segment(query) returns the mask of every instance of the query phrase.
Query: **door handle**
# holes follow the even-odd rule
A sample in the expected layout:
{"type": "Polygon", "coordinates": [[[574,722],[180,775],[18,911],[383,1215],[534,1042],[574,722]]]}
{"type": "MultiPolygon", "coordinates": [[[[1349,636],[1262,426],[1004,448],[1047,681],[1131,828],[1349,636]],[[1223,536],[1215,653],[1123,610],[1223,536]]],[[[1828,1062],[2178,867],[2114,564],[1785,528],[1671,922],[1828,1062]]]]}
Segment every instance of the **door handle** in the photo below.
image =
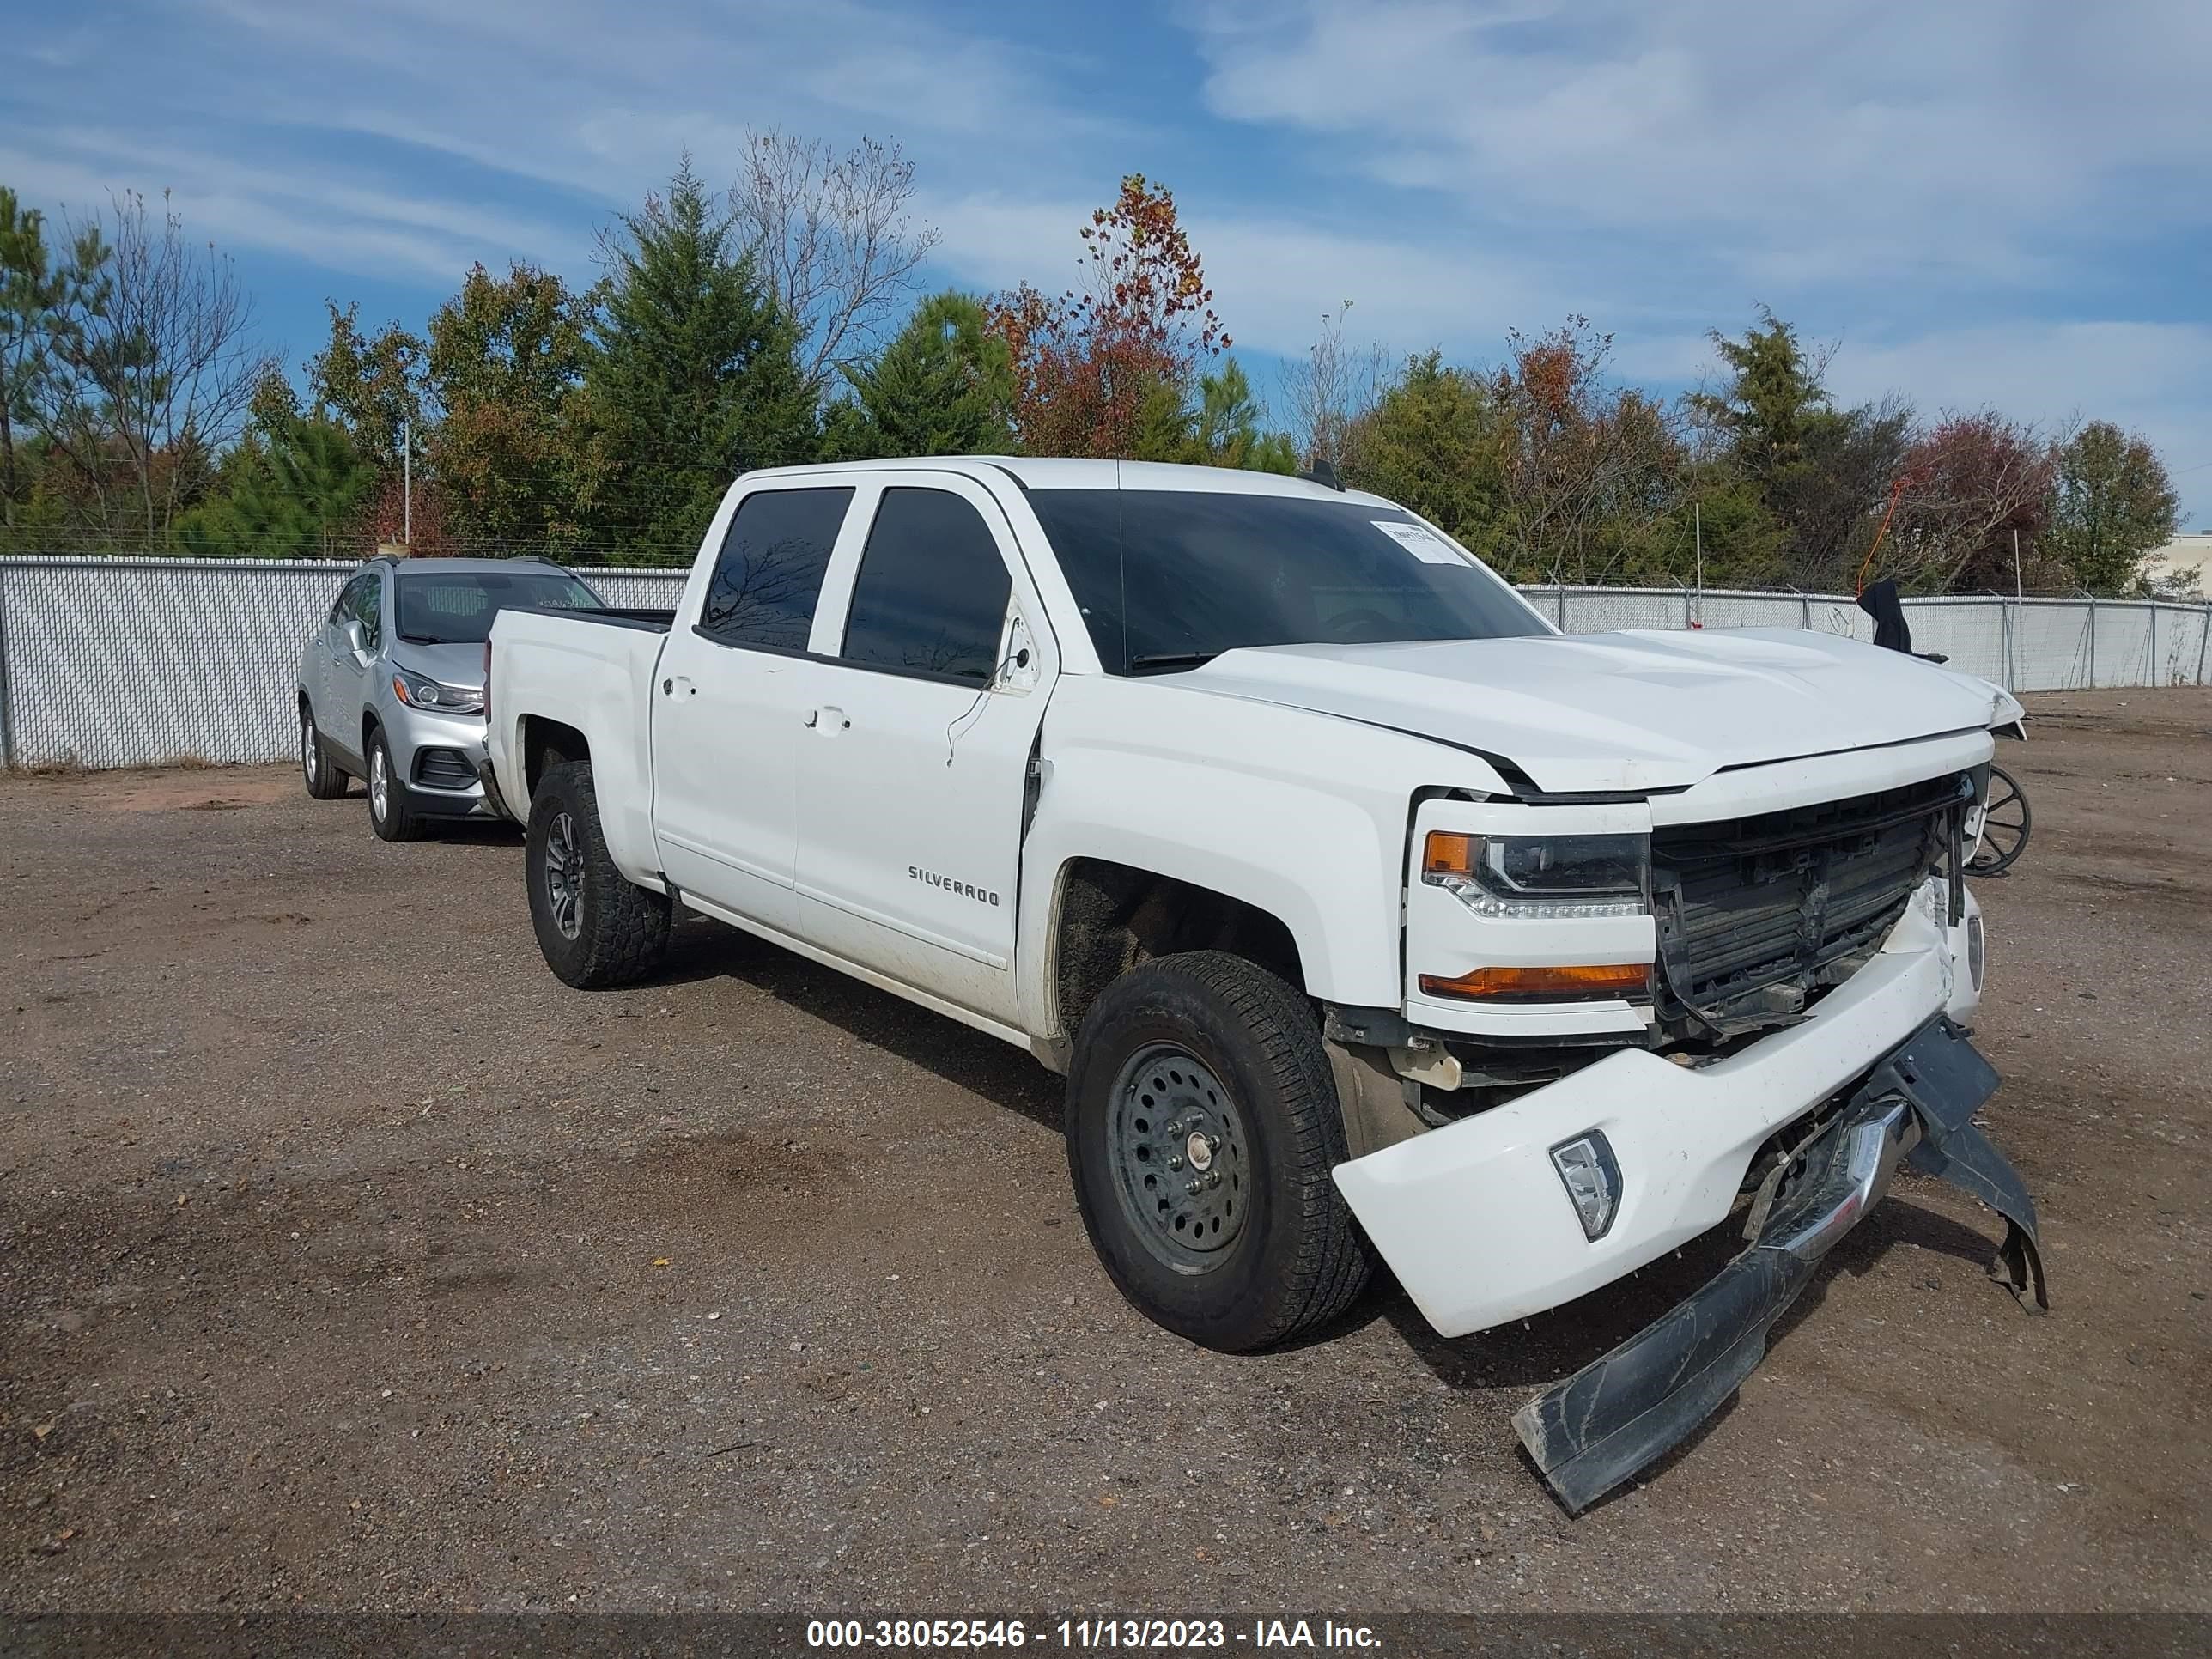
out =
{"type": "Polygon", "coordinates": [[[665,696],[674,696],[680,687],[685,696],[696,696],[696,687],[688,677],[672,677],[664,678],[661,688],[665,696]]]}
{"type": "Polygon", "coordinates": [[[826,734],[851,728],[851,720],[840,708],[824,706],[808,711],[804,722],[808,728],[821,730],[826,734]]]}

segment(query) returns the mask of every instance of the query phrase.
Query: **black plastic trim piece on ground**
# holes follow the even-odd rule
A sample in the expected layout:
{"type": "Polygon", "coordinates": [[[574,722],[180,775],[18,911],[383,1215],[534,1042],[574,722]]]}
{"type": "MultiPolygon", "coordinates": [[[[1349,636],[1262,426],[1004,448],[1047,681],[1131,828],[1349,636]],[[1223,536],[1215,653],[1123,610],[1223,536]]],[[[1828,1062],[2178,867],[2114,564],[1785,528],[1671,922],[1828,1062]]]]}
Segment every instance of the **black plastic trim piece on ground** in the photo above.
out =
{"type": "Polygon", "coordinates": [[[2016,1170],[1972,1123],[1973,1113],[1997,1087],[1998,1075],[1954,1023],[1940,1015],[1873,1068],[1837,1120],[1804,1152],[1805,1169],[1788,1195],[1773,1205],[1755,1242],[1711,1282],[1639,1334],[1522,1407],[1512,1420],[1534,1462],[1567,1512],[1579,1512],[1686,1438],[1747,1377],[1764,1356],[1769,1328],[1814,1279],[1825,1250],[1867,1213],[1863,1210],[1824,1231],[1817,1249],[1807,1249],[1802,1239],[1808,1217],[1820,1215],[1854,1183],[1846,1166],[1853,1131],[1907,1108],[1919,1138],[1908,1154],[1915,1168],[1954,1182],[2005,1218],[2009,1230],[2000,1256],[2015,1294],[2048,1308],[2033,1207],[2016,1170]]]}

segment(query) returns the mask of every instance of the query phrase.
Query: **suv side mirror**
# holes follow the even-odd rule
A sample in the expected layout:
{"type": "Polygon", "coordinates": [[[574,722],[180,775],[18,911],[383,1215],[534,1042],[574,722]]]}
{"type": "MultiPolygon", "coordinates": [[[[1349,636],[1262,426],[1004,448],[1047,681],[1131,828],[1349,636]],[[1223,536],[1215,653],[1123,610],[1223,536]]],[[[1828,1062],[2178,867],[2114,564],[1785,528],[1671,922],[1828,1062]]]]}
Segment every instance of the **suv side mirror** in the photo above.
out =
{"type": "Polygon", "coordinates": [[[364,645],[362,624],[357,618],[349,618],[342,624],[342,634],[347,646],[356,657],[366,659],[367,653],[364,645]]]}

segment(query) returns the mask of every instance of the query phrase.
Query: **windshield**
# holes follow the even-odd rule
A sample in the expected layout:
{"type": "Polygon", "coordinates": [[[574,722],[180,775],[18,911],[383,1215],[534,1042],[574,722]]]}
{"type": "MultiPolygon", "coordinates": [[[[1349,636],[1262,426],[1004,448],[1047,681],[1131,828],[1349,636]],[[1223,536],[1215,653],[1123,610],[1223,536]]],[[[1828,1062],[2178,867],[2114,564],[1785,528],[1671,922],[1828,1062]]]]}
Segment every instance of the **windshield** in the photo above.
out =
{"type": "Polygon", "coordinates": [[[1356,644],[1542,635],[1546,626],[1506,584],[1400,509],[1303,497],[1190,491],[1036,489],[1028,497],[1053,544],[1103,663],[1111,673],[1139,673],[1192,667],[1227,649],[1289,644],[1356,644]]]}
{"type": "Polygon", "coordinates": [[[492,623],[501,606],[590,610],[604,608],[597,595],[580,580],[556,568],[537,567],[398,574],[397,580],[397,622],[399,638],[416,644],[483,643],[488,637],[492,623]]]}

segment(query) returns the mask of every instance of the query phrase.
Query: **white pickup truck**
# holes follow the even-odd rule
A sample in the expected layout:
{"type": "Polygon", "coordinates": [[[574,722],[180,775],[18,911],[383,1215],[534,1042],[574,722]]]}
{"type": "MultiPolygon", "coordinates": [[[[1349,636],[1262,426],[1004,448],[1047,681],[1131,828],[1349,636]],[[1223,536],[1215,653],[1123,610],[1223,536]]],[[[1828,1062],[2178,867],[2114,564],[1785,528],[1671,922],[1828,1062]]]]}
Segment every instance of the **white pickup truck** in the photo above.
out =
{"type": "Polygon", "coordinates": [[[1746,1210],[1748,1247],[1702,1291],[1516,1414],[1522,1438],[1563,1504],[1578,1510],[1680,1439],[1747,1376],[1822,1253],[1878,1200],[1899,1158],[1960,1182],[2007,1218],[2003,1259],[2014,1290],[2043,1299],[2033,1208],[2017,1176],[1969,1121],[1997,1079],[1960,1030],[1981,995],[1982,921],[1962,883],[1996,725],[2021,710],[1987,682],[1844,639],[1783,629],[1565,636],[1444,533],[1391,501],[1305,479],[1111,461],[967,458],[753,472],[727,492],[674,614],[503,611],[488,645],[490,758],[499,793],[527,826],[528,902],[546,961],[571,986],[611,986],[653,973],[678,905],[752,933],[1028,1050],[1066,1079],[1066,1142],[1079,1206],[1105,1269],[1132,1304],[1168,1330],[1224,1351],[1261,1348],[1343,1314],[1381,1257],[1437,1332],[1456,1337],[1558,1306],[1626,1275],[1746,1210]]]}

